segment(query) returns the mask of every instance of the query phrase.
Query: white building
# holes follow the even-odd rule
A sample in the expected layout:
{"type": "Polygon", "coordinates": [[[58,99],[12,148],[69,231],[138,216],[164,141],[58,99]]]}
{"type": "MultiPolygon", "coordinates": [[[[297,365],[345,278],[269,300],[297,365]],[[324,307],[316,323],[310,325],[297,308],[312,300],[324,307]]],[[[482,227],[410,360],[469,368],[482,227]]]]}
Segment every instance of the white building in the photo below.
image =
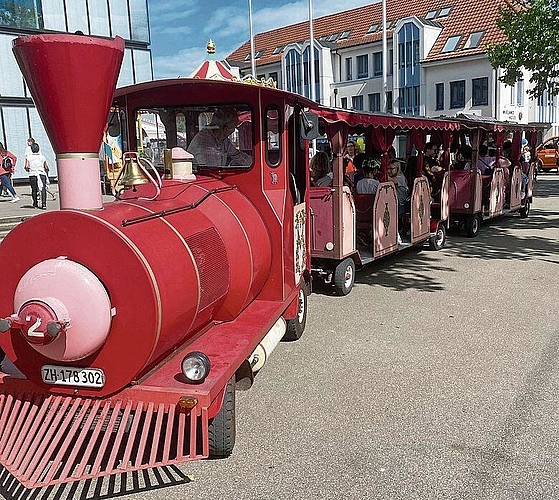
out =
{"type": "MultiPolygon", "coordinates": [[[[499,7],[505,4],[504,0],[489,2],[477,0],[392,0],[387,2],[387,52],[383,51],[382,4],[377,3],[313,20],[315,75],[315,99],[323,104],[348,109],[384,111],[383,88],[386,77],[386,111],[394,113],[433,117],[464,112],[524,123],[537,121],[556,122],[556,100],[541,99],[537,102],[528,98],[529,74],[511,88],[498,81],[498,72],[492,68],[486,56],[486,44],[505,42],[505,35],[496,25],[499,7]]],[[[310,61],[309,22],[302,22],[256,35],[254,40],[257,77],[274,78],[280,87],[310,97],[310,61]]],[[[243,75],[251,71],[250,40],[227,57],[230,64],[239,66],[243,75]]]]}
{"type": "Polygon", "coordinates": [[[24,154],[27,137],[34,137],[51,167],[50,175],[56,175],[54,153],[12,52],[12,40],[20,35],[40,33],[73,33],[80,30],[83,34],[107,37],[121,36],[125,41],[125,55],[118,82],[120,86],[153,79],[148,16],[147,0],[16,0],[4,1],[0,0],[0,66],[2,70],[0,81],[0,141],[18,157],[14,178],[27,179],[28,175],[24,170],[24,154]]]}

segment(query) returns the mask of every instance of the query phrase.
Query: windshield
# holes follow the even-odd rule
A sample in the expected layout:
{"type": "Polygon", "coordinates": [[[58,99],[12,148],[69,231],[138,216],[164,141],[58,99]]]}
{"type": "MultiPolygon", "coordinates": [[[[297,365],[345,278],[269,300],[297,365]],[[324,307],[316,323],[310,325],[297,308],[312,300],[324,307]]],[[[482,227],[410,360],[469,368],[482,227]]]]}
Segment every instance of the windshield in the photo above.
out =
{"type": "Polygon", "coordinates": [[[253,142],[252,115],[249,106],[245,104],[215,105],[184,107],[140,109],[136,114],[136,142],[139,153],[150,160],[156,167],[163,168],[165,149],[180,147],[192,154],[194,172],[206,169],[246,169],[251,167],[253,162],[253,142]]]}

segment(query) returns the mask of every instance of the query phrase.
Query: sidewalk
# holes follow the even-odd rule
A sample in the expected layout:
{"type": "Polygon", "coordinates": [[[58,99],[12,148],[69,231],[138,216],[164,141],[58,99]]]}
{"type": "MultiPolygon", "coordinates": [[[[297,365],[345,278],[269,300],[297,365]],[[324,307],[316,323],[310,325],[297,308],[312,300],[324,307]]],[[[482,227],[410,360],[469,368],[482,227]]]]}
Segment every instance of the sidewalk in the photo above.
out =
{"type": "MultiPolygon", "coordinates": [[[[10,219],[11,220],[19,218],[24,219],[45,212],[44,210],[33,208],[31,196],[31,189],[29,185],[22,184],[14,186],[18,194],[20,201],[11,204],[11,197],[4,197],[0,196],[0,220],[10,219]]],[[[58,185],[55,183],[51,183],[49,189],[51,193],[47,193],[47,211],[57,210],[60,209],[58,191],[58,185]]],[[[104,203],[115,201],[113,196],[104,195],[103,198],[104,203]]]]}

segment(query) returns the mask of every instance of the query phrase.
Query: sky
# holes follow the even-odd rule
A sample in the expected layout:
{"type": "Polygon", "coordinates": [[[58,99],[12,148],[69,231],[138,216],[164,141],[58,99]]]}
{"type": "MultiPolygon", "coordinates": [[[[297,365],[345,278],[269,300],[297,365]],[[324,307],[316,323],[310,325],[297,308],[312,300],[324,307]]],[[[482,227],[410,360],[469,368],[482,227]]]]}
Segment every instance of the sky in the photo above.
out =
{"type": "MultiPolygon", "coordinates": [[[[232,52],[250,38],[249,12],[249,0],[214,0],[210,3],[200,0],[148,0],[152,56],[155,79],[181,76],[188,77],[206,57],[206,44],[210,38],[215,42],[217,59],[223,60],[232,52]]],[[[256,34],[309,19],[309,1],[268,0],[252,0],[253,33],[256,34]]],[[[313,18],[374,3],[379,0],[313,0],[313,18]]]]}

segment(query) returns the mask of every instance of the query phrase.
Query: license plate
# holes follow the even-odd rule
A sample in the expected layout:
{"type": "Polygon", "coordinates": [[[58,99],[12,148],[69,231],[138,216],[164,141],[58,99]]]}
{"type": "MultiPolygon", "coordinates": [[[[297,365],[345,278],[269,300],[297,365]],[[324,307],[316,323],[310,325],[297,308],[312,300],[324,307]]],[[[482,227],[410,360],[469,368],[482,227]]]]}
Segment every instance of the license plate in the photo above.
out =
{"type": "Polygon", "coordinates": [[[41,372],[43,382],[47,384],[94,388],[102,388],[105,383],[105,375],[102,369],[96,368],[85,368],[64,366],[48,365],[42,365],[41,372]]]}

